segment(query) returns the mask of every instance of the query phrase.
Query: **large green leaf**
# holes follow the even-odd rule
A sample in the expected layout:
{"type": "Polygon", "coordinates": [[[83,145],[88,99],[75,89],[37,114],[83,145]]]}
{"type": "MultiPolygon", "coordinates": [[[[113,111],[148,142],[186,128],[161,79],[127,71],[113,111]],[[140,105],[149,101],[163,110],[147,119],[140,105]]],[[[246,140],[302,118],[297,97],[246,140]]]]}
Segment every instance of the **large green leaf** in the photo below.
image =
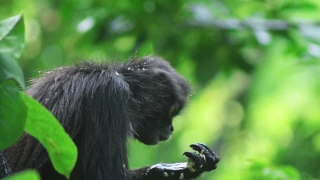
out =
{"type": "Polygon", "coordinates": [[[25,127],[25,131],[40,141],[45,148],[48,152],[49,156],[54,167],[58,172],[69,178],[70,174],[72,170],[75,165],[77,157],[77,150],[76,146],[73,142],[69,135],[68,135],[60,124],[52,114],[38,102],[32,98],[24,94],[25,98],[25,101],[28,107],[28,115],[25,127]]]}
{"type": "Polygon", "coordinates": [[[6,81],[0,85],[0,149],[4,149],[10,146],[16,142],[23,133],[23,130],[25,123],[27,115],[27,107],[23,101],[23,97],[20,93],[18,89],[12,81],[6,81]]]}
{"type": "Polygon", "coordinates": [[[40,180],[40,177],[38,173],[36,172],[38,171],[32,170],[27,170],[22,172],[21,172],[8,177],[3,179],[4,180],[40,180]]]}
{"type": "Polygon", "coordinates": [[[14,80],[25,90],[24,78],[23,77],[23,73],[19,66],[15,60],[19,58],[21,54],[22,50],[24,46],[24,28],[23,17],[20,13],[20,15],[15,16],[2,21],[0,21],[0,82],[10,79],[14,80]]]}

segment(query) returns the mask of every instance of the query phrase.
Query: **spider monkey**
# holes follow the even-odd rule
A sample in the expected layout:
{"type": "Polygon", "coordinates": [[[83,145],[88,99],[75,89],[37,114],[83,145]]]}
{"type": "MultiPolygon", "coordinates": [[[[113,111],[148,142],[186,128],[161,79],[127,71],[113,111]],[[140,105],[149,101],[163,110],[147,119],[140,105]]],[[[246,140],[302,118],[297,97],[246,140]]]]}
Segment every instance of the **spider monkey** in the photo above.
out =
{"type": "MultiPolygon", "coordinates": [[[[190,93],[189,85],[169,64],[160,57],[154,56],[147,56],[140,59],[133,59],[125,63],[101,64],[90,62],[86,62],[72,66],[58,68],[33,81],[32,85],[28,88],[27,93],[47,108],[59,121],[77,145],[79,154],[76,165],[71,175],[71,180],[167,180],[192,179],[197,177],[204,172],[214,170],[219,160],[218,156],[206,145],[201,143],[196,143],[189,146],[196,152],[185,152],[184,155],[188,157],[188,162],[169,164],[161,163],[134,170],[128,170],[127,147],[127,137],[132,137],[147,145],[154,145],[169,138],[174,130],[172,120],[181,110],[184,106],[190,93]]],[[[14,172],[29,168],[37,169],[44,180],[65,180],[65,178],[54,170],[47,153],[40,143],[28,134],[24,134],[18,143],[4,152],[9,168],[14,172]]]]}

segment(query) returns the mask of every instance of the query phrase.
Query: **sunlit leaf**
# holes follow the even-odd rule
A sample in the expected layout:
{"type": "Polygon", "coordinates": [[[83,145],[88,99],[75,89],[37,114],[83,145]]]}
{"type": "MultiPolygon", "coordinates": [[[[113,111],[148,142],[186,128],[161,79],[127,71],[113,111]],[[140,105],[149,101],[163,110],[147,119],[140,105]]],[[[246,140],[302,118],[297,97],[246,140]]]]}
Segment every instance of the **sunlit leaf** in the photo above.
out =
{"type": "Polygon", "coordinates": [[[24,95],[26,103],[28,107],[28,115],[25,127],[25,131],[34,137],[39,140],[48,152],[49,156],[54,167],[59,173],[69,178],[72,170],[75,165],[77,157],[77,149],[75,145],[70,137],[52,114],[38,102],[32,98],[26,95],[24,95]]]}
{"type": "Polygon", "coordinates": [[[23,130],[25,123],[27,115],[27,107],[23,101],[23,97],[20,93],[18,89],[12,81],[7,81],[0,84],[0,149],[4,149],[10,146],[16,142],[23,133],[23,130]]]}
{"type": "Polygon", "coordinates": [[[4,180],[40,180],[40,177],[37,171],[33,170],[27,170],[22,172],[21,172],[8,177],[3,179],[4,180]]]}

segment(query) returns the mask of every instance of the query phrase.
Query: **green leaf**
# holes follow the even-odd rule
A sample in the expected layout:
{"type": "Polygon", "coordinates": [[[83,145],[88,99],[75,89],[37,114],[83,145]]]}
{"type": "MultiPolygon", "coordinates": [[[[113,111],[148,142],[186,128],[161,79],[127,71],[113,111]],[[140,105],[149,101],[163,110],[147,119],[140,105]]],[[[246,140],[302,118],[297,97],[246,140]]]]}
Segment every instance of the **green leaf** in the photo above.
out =
{"type": "Polygon", "coordinates": [[[77,149],[70,136],[66,133],[64,129],[52,114],[38,102],[29,96],[25,95],[25,101],[28,107],[28,115],[25,127],[25,131],[40,141],[45,148],[47,150],[52,163],[57,172],[69,178],[71,172],[75,165],[77,158],[77,149]]]}
{"type": "Polygon", "coordinates": [[[25,86],[23,73],[20,67],[14,59],[6,54],[1,54],[0,52],[0,83],[4,81],[12,79],[13,80],[20,85],[22,89],[25,89],[25,86]]]}
{"type": "Polygon", "coordinates": [[[6,81],[0,85],[0,142],[0,149],[4,149],[14,144],[20,137],[23,133],[23,130],[25,123],[27,115],[27,108],[20,93],[18,89],[12,81],[6,81]]]}
{"type": "Polygon", "coordinates": [[[25,88],[24,80],[23,73],[16,61],[20,56],[22,52],[24,45],[24,26],[22,14],[15,16],[2,21],[0,21],[0,83],[6,80],[11,79],[15,80],[24,90],[25,88]]]}
{"type": "Polygon", "coordinates": [[[39,175],[37,171],[33,170],[27,170],[23,171],[19,173],[13,175],[3,179],[4,180],[41,180],[39,175]]]}
{"type": "Polygon", "coordinates": [[[24,45],[24,27],[23,18],[22,14],[20,14],[9,18],[2,21],[0,21],[0,53],[6,53],[11,54],[17,59],[19,58],[22,52],[24,45]]]}

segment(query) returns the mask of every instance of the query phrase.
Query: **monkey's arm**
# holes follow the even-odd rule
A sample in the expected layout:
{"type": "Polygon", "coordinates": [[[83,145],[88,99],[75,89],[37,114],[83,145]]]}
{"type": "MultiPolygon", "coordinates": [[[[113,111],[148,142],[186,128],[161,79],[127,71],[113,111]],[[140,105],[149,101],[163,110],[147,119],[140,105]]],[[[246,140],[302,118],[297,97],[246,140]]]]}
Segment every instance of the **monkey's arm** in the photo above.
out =
{"type": "Polygon", "coordinates": [[[182,179],[183,180],[192,179],[197,177],[201,174],[206,171],[211,171],[217,168],[216,166],[220,159],[207,145],[201,143],[197,143],[190,146],[190,147],[197,152],[187,152],[183,153],[188,157],[188,162],[180,163],[168,164],[162,163],[156,164],[152,166],[130,171],[131,176],[132,180],[178,180],[182,179]]]}

